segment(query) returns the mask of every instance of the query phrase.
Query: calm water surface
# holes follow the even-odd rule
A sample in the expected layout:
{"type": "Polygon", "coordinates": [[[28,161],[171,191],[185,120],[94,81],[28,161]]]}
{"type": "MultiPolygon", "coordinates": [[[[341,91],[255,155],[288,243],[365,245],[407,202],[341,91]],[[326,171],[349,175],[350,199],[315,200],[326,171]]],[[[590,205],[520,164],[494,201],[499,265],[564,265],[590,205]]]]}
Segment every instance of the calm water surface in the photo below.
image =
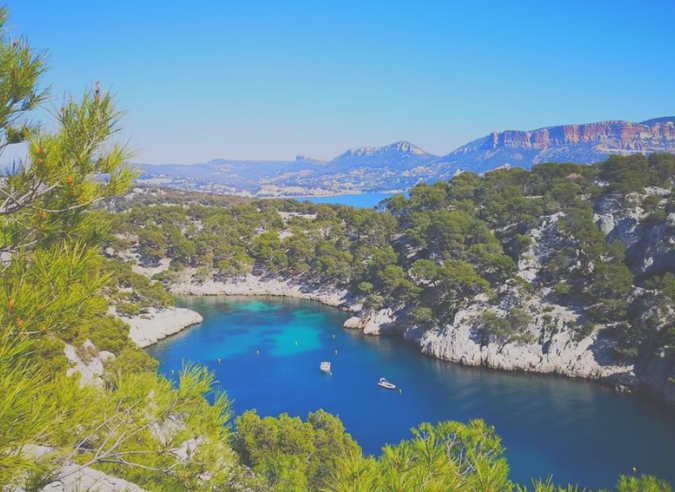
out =
{"type": "Polygon", "coordinates": [[[301,416],[321,408],[338,415],[367,453],[378,453],[382,445],[410,437],[409,429],[419,423],[482,418],[495,425],[505,444],[514,479],[525,484],[534,476],[553,475],[556,482],[572,482],[595,488],[613,486],[618,476],[636,466],[640,472],[655,474],[675,484],[675,414],[649,399],[620,395],[597,384],[552,376],[528,375],[465,367],[421,356],[417,348],[395,338],[371,337],[341,328],[347,314],[317,303],[276,298],[181,298],[181,303],[203,314],[205,322],[147,349],[160,361],[160,371],[168,376],[185,361],[200,362],[215,371],[220,384],[234,401],[236,414],[253,407],[263,416],[285,413],[301,416]],[[375,382],[384,376],[404,390],[402,394],[377,387],[375,382]],[[333,362],[333,377],[322,375],[318,365],[325,360],[333,362]]]}
{"type": "Polygon", "coordinates": [[[351,206],[359,208],[372,208],[378,205],[383,200],[391,197],[394,193],[364,193],[362,194],[351,194],[332,196],[304,197],[298,197],[298,201],[309,201],[313,203],[322,204],[326,203],[331,204],[335,204],[351,206]]]}

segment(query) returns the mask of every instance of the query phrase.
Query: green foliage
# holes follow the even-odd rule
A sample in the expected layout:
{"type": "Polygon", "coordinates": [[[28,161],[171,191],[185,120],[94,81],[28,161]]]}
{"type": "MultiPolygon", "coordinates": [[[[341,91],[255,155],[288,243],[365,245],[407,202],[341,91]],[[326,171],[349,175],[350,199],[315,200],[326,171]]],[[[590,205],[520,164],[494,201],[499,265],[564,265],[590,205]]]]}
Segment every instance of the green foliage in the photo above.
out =
{"type": "Polygon", "coordinates": [[[627,194],[633,192],[640,192],[644,191],[644,187],[648,185],[652,176],[652,172],[649,166],[647,158],[641,154],[635,154],[627,157],[611,156],[600,166],[600,178],[608,182],[610,191],[622,194],[627,194]]]}
{"type": "Polygon", "coordinates": [[[74,339],[88,320],[105,312],[107,304],[99,292],[105,284],[108,278],[102,271],[102,262],[96,251],[79,244],[66,244],[52,246],[44,250],[35,250],[30,256],[22,255],[3,268],[0,277],[0,327],[6,333],[35,340],[49,333],[55,333],[67,340],[74,339]]]}
{"type": "Polygon", "coordinates": [[[591,335],[595,329],[595,324],[588,322],[575,326],[573,329],[574,340],[578,342],[591,335]]]}
{"type": "Polygon", "coordinates": [[[109,304],[104,294],[114,295],[115,288],[125,287],[152,303],[170,302],[161,286],[131,273],[130,268],[105,262],[98,249],[107,222],[89,206],[124,189],[133,175],[122,163],[129,154],[109,139],[116,132],[118,116],[110,96],[97,88],[78,101],[68,99],[56,117],[53,134],[27,123],[27,113],[43,99],[37,81],[44,70],[41,55],[34,55],[25,40],[13,44],[4,34],[5,10],[0,10],[0,92],[5,100],[0,109],[0,146],[21,141],[27,144],[29,157],[0,178],[0,298],[0,482],[2,490],[41,490],[46,484],[63,479],[65,463],[93,466],[136,483],[150,491],[227,490],[239,483],[254,491],[254,484],[240,468],[229,444],[229,403],[223,395],[215,395],[210,405],[204,396],[212,391],[213,376],[202,369],[188,367],[181,374],[177,388],[153,372],[157,363],[128,343],[126,325],[105,315],[109,304]],[[81,387],[77,378],[65,377],[64,341],[78,343],[89,337],[100,347],[120,354],[110,365],[104,388],[81,387]],[[42,446],[54,450],[36,457],[29,446],[42,446]],[[174,452],[183,446],[187,451],[183,458],[174,452]]]}
{"type": "Polygon", "coordinates": [[[105,266],[111,280],[106,292],[116,307],[118,313],[124,316],[135,316],[151,307],[161,308],[173,306],[174,302],[173,298],[167,293],[162,284],[158,281],[151,280],[144,276],[134,272],[129,264],[116,261],[108,261],[105,266]]]}
{"type": "Polygon", "coordinates": [[[570,294],[572,290],[571,286],[563,282],[557,282],[554,286],[554,292],[559,296],[566,296],[570,294]]]}
{"type": "Polygon", "coordinates": [[[428,307],[418,307],[413,310],[412,315],[415,322],[416,323],[421,326],[431,326],[436,320],[432,309],[428,307]]]}
{"type": "Polygon", "coordinates": [[[592,281],[586,290],[586,292],[591,300],[597,303],[588,309],[588,311],[596,321],[609,321],[609,320],[626,318],[627,298],[633,283],[633,275],[625,264],[621,263],[598,263],[594,269],[592,281]]]}
{"type": "MultiPolygon", "coordinates": [[[[477,295],[502,296],[502,285],[516,286],[521,294],[553,292],[556,302],[584,311],[591,322],[619,342],[619,349],[631,352],[647,340],[657,341],[659,348],[669,350],[670,330],[662,328],[653,315],[647,324],[631,313],[639,306],[628,303],[636,280],[631,270],[636,258],[626,258],[625,246],[619,240],[609,241],[596,223],[593,209],[604,194],[626,206],[641,206],[648,213],[641,227],[661,226],[674,200],[662,194],[638,195],[646,186],[672,187],[675,158],[665,154],[646,156],[613,156],[605,162],[587,166],[569,163],[544,163],[531,169],[498,170],[481,176],[464,172],[448,182],[416,185],[407,196],[397,195],[385,202],[385,212],[330,205],[317,205],[286,200],[254,200],[214,205],[212,197],[203,197],[189,204],[150,202],[147,206],[129,203],[115,240],[153,234],[162,236],[155,241],[172,259],[172,273],[181,265],[194,267],[193,281],[209,278],[225,280],[251,273],[291,280],[314,287],[348,287],[369,310],[387,308],[404,313],[398,319],[429,328],[449,322],[458,310],[473,302],[477,295]],[[522,260],[545,225],[548,252],[538,276],[531,284],[517,276],[516,264],[522,260]],[[190,241],[195,252],[179,253],[182,248],[171,248],[176,241],[190,241]],[[631,326],[631,333],[617,328],[627,321],[631,326]]],[[[508,321],[490,320],[481,329],[487,335],[493,325],[496,339],[511,340],[511,327],[502,327],[508,321]]],[[[120,296],[121,312],[142,312],[147,307],[137,299],[120,296]]],[[[674,302],[665,297],[650,307],[662,313],[674,302]]],[[[578,338],[588,331],[581,328],[568,327],[578,338]]],[[[176,281],[177,275],[166,276],[164,283],[176,281]]],[[[131,245],[142,253],[144,244],[131,245]]]]}
{"type": "Polygon", "coordinates": [[[234,437],[234,446],[245,464],[266,478],[269,484],[269,490],[302,492],[323,490],[330,485],[330,478],[340,461],[348,457],[361,454],[361,450],[345,430],[339,419],[322,411],[309,414],[306,422],[283,414],[276,418],[260,418],[254,411],[248,411],[236,419],[235,423],[237,431],[234,437]]]}
{"type": "Polygon", "coordinates": [[[377,310],[381,309],[384,305],[385,301],[383,297],[379,295],[375,294],[369,294],[364,298],[363,305],[364,308],[370,310],[377,310]]]}
{"type": "Polygon", "coordinates": [[[123,347],[116,355],[115,359],[111,359],[106,362],[105,371],[105,377],[108,383],[112,385],[116,379],[128,374],[156,373],[159,365],[158,361],[150,356],[144,351],[130,344],[123,347]]]}
{"type": "MultiPolygon", "coordinates": [[[[282,201],[243,202],[221,207],[197,203],[127,208],[122,218],[91,209],[92,204],[123,191],[134,176],[123,164],[129,153],[112,141],[120,119],[111,97],[97,86],[80,100],[67,99],[50,132],[30,123],[30,112],[45,100],[38,80],[44,71],[44,54],[35,54],[26,41],[11,42],[5,34],[6,10],[0,12],[0,90],[0,153],[9,143],[26,143],[29,157],[0,178],[0,309],[0,480],[3,490],[37,490],[64,477],[64,464],[89,465],[153,491],[308,491],[363,492],[448,490],[506,492],[513,489],[499,436],[483,422],[424,424],[413,430],[414,438],[384,449],[381,458],[365,457],[338,419],[322,411],[310,414],[306,422],[284,415],[275,419],[248,412],[237,419],[235,433],[228,424],[232,414],[226,396],[213,390],[214,376],[203,368],[187,366],[175,384],[156,374],[157,362],[129,342],[127,325],[106,314],[110,301],[125,315],[138,314],[151,307],[167,307],[173,302],[159,281],[172,282],[186,265],[195,269],[204,280],[213,273],[225,277],[251,273],[304,276],[308,281],[357,286],[368,310],[409,302],[414,322],[425,325],[442,322],[479,294],[493,295],[491,286],[513,277],[517,257],[529,247],[528,230],[543,213],[565,212],[559,226],[567,244],[552,266],[552,273],[580,261],[582,269],[565,276],[563,284],[584,288],[603,319],[622,317],[632,280],[621,247],[606,244],[593,219],[588,198],[606,192],[623,194],[674,179],[675,159],[666,155],[617,157],[587,169],[571,164],[537,166],[532,170],[497,171],[482,177],[467,172],[446,183],[414,186],[408,198],[398,195],[388,201],[386,212],[282,201]],[[107,362],[103,387],[80,387],[78,379],[65,376],[64,342],[79,344],[86,339],[117,356],[107,362]],[[102,240],[116,251],[136,248],[145,265],[170,257],[172,268],[152,281],[133,272],[130,265],[104,259],[98,252],[102,240]],[[27,451],[36,444],[53,450],[37,458],[27,451]],[[106,235],[106,224],[115,223],[115,235],[106,235]],[[599,176],[608,183],[604,189],[593,181],[599,176]]],[[[657,336],[662,345],[675,339],[668,313],[675,296],[675,277],[669,273],[646,282],[652,297],[644,300],[655,313],[642,324],[616,324],[617,338],[627,340],[626,351],[657,336]]],[[[502,317],[489,312],[483,318],[483,337],[504,343],[528,341],[530,317],[523,309],[512,308],[502,317]]],[[[618,492],[671,492],[668,485],[651,477],[622,477],[618,492]]],[[[661,202],[650,198],[643,205],[653,214],[661,213],[661,202]]],[[[555,491],[551,481],[534,483],[535,491],[555,491]]]]}
{"type": "Polygon", "coordinates": [[[512,308],[506,314],[506,316],[500,316],[491,311],[486,311],[482,316],[479,325],[479,332],[481,335],[483,343],[494,342],[502,344],[511,343],[531,343],[535,340],[533,335],[528,329],[532,321],[531,317],[525,310],[518,308],[512,308]]]}
{"type": "Polygon", "coordinates": [[[622,476],[619,481],[617,489],[617,492],[671,492],[671,487],[668,483],[653,476],[647,475],[640,476],[622,476]]]}
{"type": "Polygon", "coordinates": [[[332,492],[435,491],[447,490],[508,492],[512,490],[512,484],[508,477],[508,465],[502,456],[503,448],[494,428],[477,419],[467,424],[455,422],[443,422],[435,426],[424,424],[413,430],[414,437],[395,446],[385,446],[382,457],[377,460],[354,454],[341,461],[331,485],[325,489],[332,492]]]}
{"type": "Polygon", "coordinates": [[[131,346],[131,341],[128,336],[129,332],[129,327],[124,322],[113,316],[108,315],[91,320],[86,337],[100,350],[108,351],[116,355],[121,353],[126,348],[131,346]]]}
{"type": "Polygon", "coordinates": [[[675,276],[672,272],[668,272],[661,276],[655,276],[649,279],[645,283],[646,287],[650,289],[654,289],[662,291],[664,295],[674,302],[675,302],[675,276]]]}

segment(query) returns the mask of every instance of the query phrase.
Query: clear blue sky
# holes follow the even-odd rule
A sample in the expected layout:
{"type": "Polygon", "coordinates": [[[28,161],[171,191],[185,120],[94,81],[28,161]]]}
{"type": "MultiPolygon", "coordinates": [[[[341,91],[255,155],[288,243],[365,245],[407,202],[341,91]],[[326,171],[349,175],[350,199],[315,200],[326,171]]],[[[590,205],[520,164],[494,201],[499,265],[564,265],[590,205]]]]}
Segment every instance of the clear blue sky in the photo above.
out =
{"type": "Polygon", "coordinates": [[[49,49],[52,71],[46,76],[56,92],[78,92],[98,79],[117,94],[121,107],[129,111],[125,122],[134,147],[140,150],[137,161],[156,163],[195,163],[218,157],[280,159],[302,153],[330,159],[348,148],[407,140],[440,155],[493,130],[528,129],[557,124],[613,119],[641,120],[675,113],[675,0],[459,1],[264,1],[8,0],[13,32],[26,34],[37,48],[49,49]]]}

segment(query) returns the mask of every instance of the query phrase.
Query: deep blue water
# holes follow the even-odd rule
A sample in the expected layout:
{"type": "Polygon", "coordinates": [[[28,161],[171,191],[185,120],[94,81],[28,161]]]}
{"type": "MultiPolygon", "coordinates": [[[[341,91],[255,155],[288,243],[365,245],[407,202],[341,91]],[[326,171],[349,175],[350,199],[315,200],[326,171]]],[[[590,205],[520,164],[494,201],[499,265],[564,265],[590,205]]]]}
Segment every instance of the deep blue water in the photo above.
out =
{"type": "Polygon", "coordinates": [[[221,386],[233,400],[236,414],[253,407],[263,416],[287,413],[304,417],[307,413],[321,408],[338,415],[366,452],[377,454],[382,445],[410,437],[409,429],[419,423],[480,418],[495,426],[502,437],[515,481],[529,484],[530,478],[552,475],[557,483],[578,483],[591,488],[612,487],[619,475],[629,473],[634,465],[643,473],[652,473],[675,483],[675,414],[652,400],[635,396],[622,396],[598,384],[552,376],[530,375],[464,367],[422,356],[417,348],[396,338],[370,337],[341,328],[347,314],[312,302],[275,298],[181,298],[181,303],[203,314],[204,322],[148,349],[160,362],[160,371],[171,378],[171,370],[179,370],[184,361],[200,362],[215,371],[221,386]],[[377,387],[375,382],[384,376],[404,390],[402,394],[377,387]],[[333,362],[333,377],[321,374],[318,365],[325,360],[333,362]]]}
{"type": "Polygon", "coordinates": [[[308,201],[314,203],[321,204],[325,203],[332,204],[346,205],[361,208],[372,208],[378,205],[383,200],[392,196],[392,193],[365,193],[361,194],[352,194],[331,196],[309,197],[298,197],[298,201],[308,201]]]}

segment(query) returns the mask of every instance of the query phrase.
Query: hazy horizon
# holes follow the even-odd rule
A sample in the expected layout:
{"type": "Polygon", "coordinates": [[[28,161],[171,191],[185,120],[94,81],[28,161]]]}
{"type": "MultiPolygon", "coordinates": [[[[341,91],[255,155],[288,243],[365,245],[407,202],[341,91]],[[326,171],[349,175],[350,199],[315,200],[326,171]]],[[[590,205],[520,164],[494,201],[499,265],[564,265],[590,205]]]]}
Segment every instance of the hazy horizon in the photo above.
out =
{"type": "Polygon", "coordinates": [[[78,93],[98,80],[118,96],[120,107],[129,111],[124,122],[133,147],[140,150],[133,162],[164,164],[192,164],[219,158],[238,160],[291,160],[300,154],[328,161],[350,148],[385,145],[404,139],[433,154],[442,155],[491,132],[618,119],[636,121],[675,114],[675,64],[671,62],[675,35],[669,24],[675,16],[675,2],[647,1],[636,11],[628,1],[589,4],[576,0],[560,4],[525,2],[514,6],[499,2],[425,3],[343,2],[336,6],[308,2],[280,5],[270,2],[189,5],[176,2],[52,2],[8,0],[11,30],[28,37],[37,49],[49,49],[51,70],[47,77],[58,105],[62,92],[78,93]]]}

